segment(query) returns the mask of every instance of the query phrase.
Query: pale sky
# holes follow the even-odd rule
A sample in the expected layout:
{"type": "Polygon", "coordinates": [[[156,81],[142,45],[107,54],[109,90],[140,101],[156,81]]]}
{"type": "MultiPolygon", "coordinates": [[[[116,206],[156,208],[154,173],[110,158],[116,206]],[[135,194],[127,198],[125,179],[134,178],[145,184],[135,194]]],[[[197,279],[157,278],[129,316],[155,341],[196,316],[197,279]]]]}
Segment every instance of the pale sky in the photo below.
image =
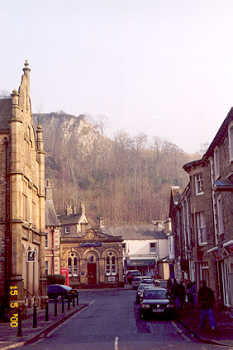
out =
{"type": "Polygon", "coordinates": [[[24,60],[28,59],[31,69],[31,93],[33,112],[49,112],[62,110],[75,115],[86,113],[95,117],[101,115],[107,117],[106,132],[113,135],[121,129],[133,136],[143,132],[151,137],[157,136],[176,144],[186,152],[191,153],[200,150],[201,144],[212,141],[233,103],[233,0],[39,0],[1,1],[0,8],[1,48],[0,91],[11,91],[19,86],[24,60]]]}

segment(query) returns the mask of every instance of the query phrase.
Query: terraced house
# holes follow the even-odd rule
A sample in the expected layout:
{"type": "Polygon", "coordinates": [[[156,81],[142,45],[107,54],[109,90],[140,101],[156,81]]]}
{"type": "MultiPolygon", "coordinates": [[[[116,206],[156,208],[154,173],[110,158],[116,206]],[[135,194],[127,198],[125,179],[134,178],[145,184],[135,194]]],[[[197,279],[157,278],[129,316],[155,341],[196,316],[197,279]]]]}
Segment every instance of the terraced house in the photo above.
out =
{"type": "Polygon", "coordinates": [[[185,164],[184,169],[189,175],[189,183],[183,192],[172,189],[171,193],[170,208],[170,216],[172,220],[172,234],[174,238],[175,251],[174,264],[177,278],[182,279],[189,278],[196,281],[199,288],[200,279],[205,279],[210,287],[214,289],[218,303],[227,307],[233,307],[233,217],[232,213],[233,203],[233,109],[231,109],[218,131],[206,152],[201,159],[185,164]]]}
{"type": "Polygon", "coordinates": [[[43,147],[43,134],[40,125],[35,131],[32,119],[30,92],[30,68],[26,60],[23,70],[22,80],[18,90],[13,90],[12,95],[0,98],[0,292],[2,304],[5,298],[9,297],[9,289],[13,286],[17,291],[17,299],[22,302],[26,296],[37,296],[41,299],[45,294],[44,257],[45,203],[44,165],[45,155],[43,147]]]}

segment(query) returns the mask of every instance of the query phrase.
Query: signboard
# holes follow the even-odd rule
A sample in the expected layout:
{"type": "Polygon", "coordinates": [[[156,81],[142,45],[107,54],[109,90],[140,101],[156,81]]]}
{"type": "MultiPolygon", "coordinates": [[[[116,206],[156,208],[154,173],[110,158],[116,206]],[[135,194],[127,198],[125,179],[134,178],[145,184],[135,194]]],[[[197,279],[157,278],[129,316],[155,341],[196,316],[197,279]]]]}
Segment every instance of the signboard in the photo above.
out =
{"type": "Polygon", "coordinates": [[[36,250],[28,250],[27,253],[27,262],[35,262],[36,260],[36,250]]]}
{"type": "Polygon", "coordinates": [[[109,276],[108,279],[109,282],[115,282],[116,278],[115,276],[109,276]]]}
{"type": "Polygon", "coordinates": [[[80,243],[80,247],[101,247],[102,246],[102,242],[90,242],[86,243],[80,243]]]}

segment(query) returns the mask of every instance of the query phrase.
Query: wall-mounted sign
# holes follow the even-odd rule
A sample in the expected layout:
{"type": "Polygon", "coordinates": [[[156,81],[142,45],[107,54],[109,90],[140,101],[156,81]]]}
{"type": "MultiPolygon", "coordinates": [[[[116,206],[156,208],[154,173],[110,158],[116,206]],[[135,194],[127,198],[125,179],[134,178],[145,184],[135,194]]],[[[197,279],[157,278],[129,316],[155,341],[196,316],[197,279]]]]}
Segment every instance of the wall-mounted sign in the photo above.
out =
{"type": "Polygon", "coordinates": [[[36,250],[28,250],[27,253],[27,262],[35,262],[36,260],[36,250]]]}
{"type": "Polygon", "coordinates": [[[86,243],[80,243],[80,247],[100,247],[104,244],[101,242],[90,242],[86,243]]]}

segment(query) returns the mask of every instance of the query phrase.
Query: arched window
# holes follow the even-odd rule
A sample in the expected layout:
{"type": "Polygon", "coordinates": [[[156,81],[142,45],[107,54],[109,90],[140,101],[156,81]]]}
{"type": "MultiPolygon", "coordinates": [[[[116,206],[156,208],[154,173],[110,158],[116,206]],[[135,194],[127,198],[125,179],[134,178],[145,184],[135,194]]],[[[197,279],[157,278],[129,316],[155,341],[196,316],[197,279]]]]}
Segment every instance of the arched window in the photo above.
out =
{"type": "Polygon", "coordinates": [[[77,258],[75,257],[73,261],[73,275],[76,276],[78,275],[78,269],[77,258]]]}
{"type": "Polygon", "coordinates": [[[78,274],[78,260],[75,254],[76,253],[71,252],[69,255],[68,260],[68,269],[70,278],[72,276],[78,276],[79,272],[78,274]]]}
{"type": "Polygon", "coordinates": [[[117,271],[116,260],[115,254],[114,256],[112,252],[109,252],[106,258],[106,275],[116,275],[117,271]]]}

